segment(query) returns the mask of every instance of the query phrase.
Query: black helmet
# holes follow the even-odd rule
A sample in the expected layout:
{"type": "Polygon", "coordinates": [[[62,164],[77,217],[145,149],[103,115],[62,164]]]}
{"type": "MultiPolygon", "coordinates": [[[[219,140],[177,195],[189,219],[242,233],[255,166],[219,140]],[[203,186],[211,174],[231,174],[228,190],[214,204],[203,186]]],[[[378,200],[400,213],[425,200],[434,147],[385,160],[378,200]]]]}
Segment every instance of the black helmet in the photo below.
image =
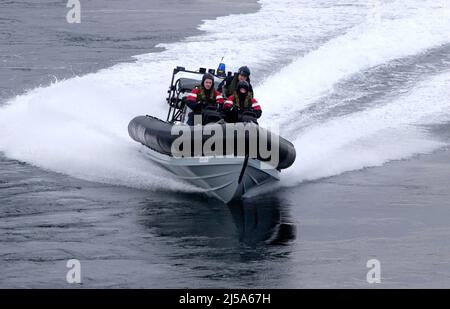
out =
{"type": "Polygon", "coordinates": [[[206,79],[209,79],[213,81],[213,87],[214,85],[214,76],[212,74],[208,73],[207,73],[203,75],[202,79],[201,86],[204,87],[204,83],[206,79]]]}
{"type": "Polygon", "coordinates": [[[236,89],[239,94],[241,88],[247,89],[246,90],[248,93],[249,89],[249,83],[246,81],[239,81],[237,85],[237,88],[236,89]]]}
{"type": "Polygon", "coordinates": [[[247,66],[243,66],[239,68],[238,73],[238,74],[248,77],[250,76],[250,70],[247,66]]]}

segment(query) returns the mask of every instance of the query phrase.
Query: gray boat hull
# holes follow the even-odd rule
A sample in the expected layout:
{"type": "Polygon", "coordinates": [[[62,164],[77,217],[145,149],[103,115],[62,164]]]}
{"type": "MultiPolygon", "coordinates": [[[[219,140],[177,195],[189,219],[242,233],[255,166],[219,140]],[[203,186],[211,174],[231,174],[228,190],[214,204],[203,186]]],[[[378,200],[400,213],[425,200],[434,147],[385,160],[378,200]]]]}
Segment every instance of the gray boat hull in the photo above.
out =
{"type": "Polygon", "coordinates": [[[240,198],[254,188],[272,182],[277,182],[280,178],[280,172],[270,167],[267,163],[254,159],[242,157],[203,157],[181,158],[170,157],[147,148],[145,152],[149,158],[173,173],[179,178],[189,182],[199,187],[204,189],[207,195],[218,199],[226,203],[240,198]]]}

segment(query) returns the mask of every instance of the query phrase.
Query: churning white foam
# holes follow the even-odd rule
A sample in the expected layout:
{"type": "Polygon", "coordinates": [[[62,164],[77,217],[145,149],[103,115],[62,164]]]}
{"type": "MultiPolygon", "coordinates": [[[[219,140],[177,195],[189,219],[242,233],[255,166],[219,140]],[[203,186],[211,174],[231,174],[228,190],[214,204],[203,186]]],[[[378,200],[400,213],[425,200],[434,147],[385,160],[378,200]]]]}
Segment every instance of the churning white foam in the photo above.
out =
{"type": "Polygon", "coordinates": [[[378,166],[392,160],[407,158],[419,153],[428,153],[446,145],[443,141],[433,138],[426,129],[427,124],[436,124],[450,121],[450,90],[448,86],[450,82],[450,72],[446,72],[421,83],[410,93],[388,104],[363,111],[331,119],[322,123],[318,123],[303,130],[293,142],[298,152],[298,159],[287,172],[290,176],[285,178],[284,185],[294,185],[306,180],[311,180],[334,175],[371,166],[378,166]]]}
{"type": "MultiPolygon", "coordinates": [[[[329,92],[333,92],[333,86],[339,81],[361,71],[401,58],[418,54],[430,48],[450,42],[450,1],[445,0],[440,3],[432,1],[396,1],[377,6],[368,12],[368,18],[365,22],[353,27],[340,36],[330,40],[323,44],[318,48],[297,59],[292,63],[271,76],[257,89],[258,96],[262,102],[267,102],[265,109],[265,121],[282,123],[292,120],[289,116],[296,110],[301,110],[329,92]]],[[[371,1],[375,3],[382,1],[371,1]]]]}
{"type": "MultiPolygon", "coordinates": [[[[365,1],[357,1],[350,5],[345,1],[327,1],[263,0],[261,10],[253,14],[225,16],[201,24],[202,35],[187,38],[181,42],[161,45],[166,51],[137,56],[135,63],[122,64],[91,74],[59,82],[43,88],[38,88],[10,100],[0,110],[0,150],[10,157],[44,168],[89,180],[146,188],[167,188],[177,190],[193,190],[147,160],[140,151],[142,147],[129,138],[127,132],[127,124],[135,115],[150,114],[165,119],[166,113],[165,97],[172,70],[178,64],[192,69],[201,66],[214,67],[224,54],[229,70],[245,63],[251,67],[257,95],[264,108],[262,123],[293,121],[284,115],[299,111],[325,93],[331,91],[333,84],[361,70],[398,58],[415,54],[449,41],[450,23],[447,13],[434,2],[422,1],[397,1],[386,4],[377,9],[378,18],[373,18],[373,7],[365,1]],[[247,22],[245,32],[239,26],[244,18],[247,22]],[[392,6],[400,10],[399,16],[393,15],[392,6]],[[285,67],[278,69],[280,62],[285,67]]],[[[435,148],[439,143],[424,141],[421,132],[407,127],[423,112],[418,106],[415,116],[397,126],[389,126],[390,122],[376,121],[374,111],[367,111],[309,127],[293,138],[299,155],[296,165],[289,171],[298,179],[311,179],[376,164],[435,148]],[[383,158],[372,154],[381,149],[381,145],[367,142],[375,135],[390,149],[383,158]],[[374,129],[361,130],[357,136],[348,132],[372,120],[374,129]],[[389,137],[402,134],[403,146],[396,146],[389,137]],[[356,150],[365,155],[349,163],[349,157],[358,156],[356,150]],[[314,166],[324,166],[332,164],[328,170],[316,170],[314,166]]],[[[403,115],[405,111],[395,109],[391,120],[403,115]]]]}

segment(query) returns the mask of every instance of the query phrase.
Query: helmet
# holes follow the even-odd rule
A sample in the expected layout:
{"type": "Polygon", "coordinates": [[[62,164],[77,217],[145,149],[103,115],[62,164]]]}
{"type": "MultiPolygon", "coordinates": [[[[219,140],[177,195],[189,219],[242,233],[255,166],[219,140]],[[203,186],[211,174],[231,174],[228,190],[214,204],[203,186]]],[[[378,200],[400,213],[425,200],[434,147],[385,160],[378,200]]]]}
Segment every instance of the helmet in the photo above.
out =
{"type": "Polygon", "coordinates": [[[214,78],[212,74],[208,73],[207,73],[203,75],[201,85],[202,86],[204,87],[204,83],[206,79],[209,79],[213,81],[213,86],[214,84],[214,78]]]}
{"type": "Polygon", "coordinates": [[[241,88],[244,88],[248,93],[249,89],[249,83],[246,81],[239,81],[236,88],[237,92],[239,93],[241,88]]]}
{"type": "Polygon", "coordinates": [[[242,74],[241,75],[249,77],[250,75],[250,70],[247,66],[243,66],[239,68],[238,73],[238,74],[242,74]]]}

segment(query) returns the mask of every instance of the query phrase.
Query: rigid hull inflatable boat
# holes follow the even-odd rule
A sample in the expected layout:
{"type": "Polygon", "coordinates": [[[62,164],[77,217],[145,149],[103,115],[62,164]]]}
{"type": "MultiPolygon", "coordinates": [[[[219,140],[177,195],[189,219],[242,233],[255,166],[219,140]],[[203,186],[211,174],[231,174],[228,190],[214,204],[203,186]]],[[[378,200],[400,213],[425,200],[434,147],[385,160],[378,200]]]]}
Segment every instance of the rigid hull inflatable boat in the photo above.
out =
{"type": "MultiPolygon", "coordinates": [[[[230,135],[228,130],[231,125],[222,121],[200,125],[189,126],[184,123],[187,110],[184,98],[194,87],[200,84],[201,79],[183,77],[176,79],[175,76],[180,73],[189,73],[195,75],[203,74],[205,70],[193,71],[188,71],[178,66],[174,71],[167,101],[170,107],[166,122],[151,116],[137,116],[129,123],[128,131],[131,138],[145,146],[148,157],[176,175],[176,176],[204,189],[206,194],[227,203],[242,196],[254,188],[280,179],[280,171],[292,165],[296,155],[294,146],[290,142],[279,136],[268,131],[254,123],[247,123],[237,127],[242,130],[242,134],[236,130],[230,135]],[[181,147],[174,147],[175,143],[179,146],[180,137],[185,141],[181,147]],[[270,150],[271,155],[267,157],[267,152],[259,149],[270,150]],[[204,147],[207,145],[211,146],[211,139],[214,139],[213,147],[204,147]],[[273,155],[276,149],[276,161],[273,155]],[[264,148],[259,147],[264,142],[264,148]]],[[[215,75],[216,82],[220,82],[221,78],[215,75]]],[[[213,116],[217,111],[212,111],[213,116]]]]}

